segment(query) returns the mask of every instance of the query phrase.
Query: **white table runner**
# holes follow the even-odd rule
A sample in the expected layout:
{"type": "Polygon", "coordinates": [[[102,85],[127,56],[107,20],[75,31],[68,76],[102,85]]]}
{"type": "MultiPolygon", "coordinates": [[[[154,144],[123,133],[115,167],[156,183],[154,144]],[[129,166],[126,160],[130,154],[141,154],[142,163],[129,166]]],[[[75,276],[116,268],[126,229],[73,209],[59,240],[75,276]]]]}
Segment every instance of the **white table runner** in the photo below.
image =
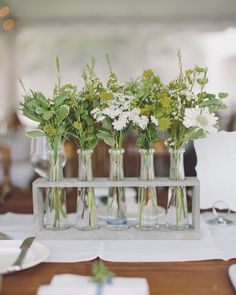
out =
{"type": "MultiPolygon", "coordinates": [[[[40,240],[40,242],[50,249],[50,254],[46,262],[71,262],[88,261],[99,257],[104,260],[118,262],[150,262],[185,261],[190,261],[214,259],[220,259],[227,260],[232,258],[236,258],[236,214],[231,214],[235,222],[232,226],[219,226],[209,225],[205,222],[213,216],[208,213],[201,216],[201,240],[175,240],[137,241],[131,240],[121,241],[90,241],[68,240],[62,241],[50,240],[40,240]]],[[[6,213],[8,214],[0,215],[0,231],[4,232],[10,235],[15,239],[21,239],[34,234],[34,220],[33,215],[6,213]]]]}

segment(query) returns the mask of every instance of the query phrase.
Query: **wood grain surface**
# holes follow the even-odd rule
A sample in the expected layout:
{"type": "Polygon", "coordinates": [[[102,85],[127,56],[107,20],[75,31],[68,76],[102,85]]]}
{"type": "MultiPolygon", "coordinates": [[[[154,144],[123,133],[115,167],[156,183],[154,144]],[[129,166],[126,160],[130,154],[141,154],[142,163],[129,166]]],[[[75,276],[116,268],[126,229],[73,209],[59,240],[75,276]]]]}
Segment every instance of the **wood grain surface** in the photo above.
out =
{"type": "MultiPolygon", "coordinates": [[[[203,295],[231,295],[235,294],[227,273],[228,268],[231,264],[236,263],[236,259],[226,262],[218,260],[178,263],[114,263],[108,262],[104,263],[118,276],[131,277],[143,277],[147,278],[150,288],[150,295],[190,295],[194,294],[203,295]]],[[[3,279],[3,287],[1,295],[35,295],[39,286],[43,284],[48,284],[53,276],[56,274],[66,273],[84,275],[90,275],[93,261],[88,262],[74,263],[44,263],[30,269],[13,274],[5,275],[3,279]]]]}

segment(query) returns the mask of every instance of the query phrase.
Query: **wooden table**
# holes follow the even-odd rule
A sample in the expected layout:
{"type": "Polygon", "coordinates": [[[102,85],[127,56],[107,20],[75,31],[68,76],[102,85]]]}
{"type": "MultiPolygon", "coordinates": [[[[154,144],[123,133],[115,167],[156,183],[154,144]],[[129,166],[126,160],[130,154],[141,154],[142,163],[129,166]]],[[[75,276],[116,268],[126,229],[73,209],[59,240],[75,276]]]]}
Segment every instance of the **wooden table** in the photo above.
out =
{"type": "MultiPolygon", "coordinates": [[[[216,260],[192,262],[183,262],[179,263],[173,262],[169,263],[122,263],[106,262],[105,264],[118,276],[123,276],[146,277],[149,283],[151,295],[193,295],[231,295],[235,294],[227,273],[228,268],[231,264],[236,263],[236,258],[226,262],[221,260],[216,260]]],[[[67,273],[85,275],[90,275],[93,261],[88,262],[72,263],[43,263],[33,268],[16,273],[4,276],[1,295],[35,295],[38,287],[43,284],[48,284],[55,274],[67,273]]],[[[0,213],[11,211],[21,213],[32,213],[32,204],[31,193],[19,190],[15,188],[12,195],[8,198],[3,206],[0,206],[0,213]]]]}

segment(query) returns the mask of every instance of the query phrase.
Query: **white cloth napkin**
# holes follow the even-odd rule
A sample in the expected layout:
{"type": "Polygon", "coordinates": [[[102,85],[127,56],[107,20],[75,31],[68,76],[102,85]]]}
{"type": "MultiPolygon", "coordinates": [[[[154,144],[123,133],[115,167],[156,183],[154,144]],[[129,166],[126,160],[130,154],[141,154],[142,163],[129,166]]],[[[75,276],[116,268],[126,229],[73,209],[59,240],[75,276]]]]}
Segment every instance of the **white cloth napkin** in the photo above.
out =
{"type": "MultiPolygon", "coordinates": [[[[236,211],[236,132],[228,132],[222,131],[217,134],[211,134],[205,139],[196,140],[194,144],[197,156],[197,165],[196,167],[197,175],[200,181],[200,206],[202,209],[211,208],[216,201],[223,200],[229,205],[230,209],[236,211]]],[[[219,202],[219,209],[224,209],[224,205],[219,202]]]]}
{"type": "Polygon", "coordinates": [[[38,289],[37,295],[66,295],[64,294],[77,295],[79,294],[84,295],[130,295],[149,295],[149,289],[147,280],[143,278],[112,278],[111,284],[104,284],[103,286],[99,286],[95,284],[90,281],[90,277],[82,276],[67,274],[61,275],[55,275],[52,280],[50,285],[46,285],[42,286],[38,289]]]}

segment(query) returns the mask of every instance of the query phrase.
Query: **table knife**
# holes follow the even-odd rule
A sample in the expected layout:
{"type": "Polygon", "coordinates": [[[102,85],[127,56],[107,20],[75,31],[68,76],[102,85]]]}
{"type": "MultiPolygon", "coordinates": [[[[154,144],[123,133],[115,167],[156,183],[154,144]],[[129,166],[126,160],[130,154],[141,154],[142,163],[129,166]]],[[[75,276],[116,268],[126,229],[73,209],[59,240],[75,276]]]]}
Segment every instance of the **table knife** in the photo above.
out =
{"type": "Polygon", "coordinates": [[[36,237],[27,237],[22,243],[20,247],[21,251],[16,260],[7,270],[7,272],[10,272],[20,270],[22,266],[23,262],[28,250],[32,244],[35,238],[36,237]]]}

